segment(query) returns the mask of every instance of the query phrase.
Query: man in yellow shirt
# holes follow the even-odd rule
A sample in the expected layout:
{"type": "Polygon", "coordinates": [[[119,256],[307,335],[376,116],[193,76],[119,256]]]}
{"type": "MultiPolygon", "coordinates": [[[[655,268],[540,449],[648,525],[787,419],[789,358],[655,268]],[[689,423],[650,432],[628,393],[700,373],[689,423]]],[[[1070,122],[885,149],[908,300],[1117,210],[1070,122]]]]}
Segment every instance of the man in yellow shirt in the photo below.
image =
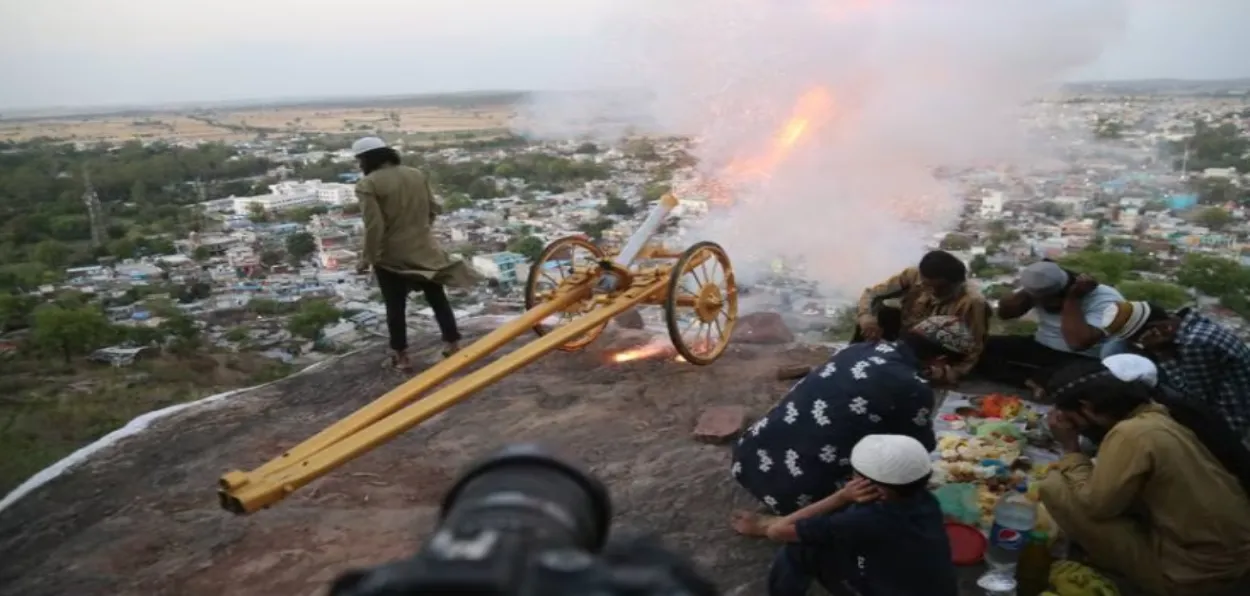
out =
{"type": "Polygon", "coordinates": [[[1060,529],[1087,552],[1096,566],[1121,574],[1151,595],[1238,595],[1250,592],[1250,455],[1222,421],[1156,390],[1146,379],[1128,381],[1120,367],[1091,360],[1070,365],[1052,375],[1044,389],[1056,405],[1048,420],[1051,432],[1065,453],[1039,488],[1039,498],[1060,529]],[[1081,451],[1077,440],[1083,435],[1098,443],[1097,464],[1081,451]]]}

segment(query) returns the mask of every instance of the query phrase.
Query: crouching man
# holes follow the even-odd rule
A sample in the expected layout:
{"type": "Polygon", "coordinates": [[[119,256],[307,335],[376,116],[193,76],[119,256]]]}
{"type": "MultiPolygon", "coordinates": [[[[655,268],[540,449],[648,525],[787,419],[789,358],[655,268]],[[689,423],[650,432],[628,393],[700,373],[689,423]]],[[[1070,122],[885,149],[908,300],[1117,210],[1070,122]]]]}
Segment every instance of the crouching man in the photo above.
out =
{"type": "Polygon", "coordinates": [[[785,544],[777,554],[769,574],[769,596],[805,596],[813,580],[832,594],[957,596],[958,586],[940,506],[926,488],[931,472],[930,454],[918,440],[910,436],[877,434],[864,437],[853,448],[850,458],[855,478],[838,492],[782,518],[743,511],[734,512],[731,522],[737,532],[746,536],[763,537],[785,544]]]}

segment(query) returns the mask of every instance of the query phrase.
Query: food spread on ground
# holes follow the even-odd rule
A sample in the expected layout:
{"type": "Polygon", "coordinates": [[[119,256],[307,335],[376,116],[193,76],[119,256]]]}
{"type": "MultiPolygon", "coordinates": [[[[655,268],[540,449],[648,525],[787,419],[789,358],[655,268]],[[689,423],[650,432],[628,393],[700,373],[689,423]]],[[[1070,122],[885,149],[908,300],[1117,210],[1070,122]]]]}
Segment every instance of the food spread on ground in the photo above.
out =
{"type": "Polygon", "coordinates": [[[1050,465],[1058,456],[1051,451],[1049,435],[1041,426],[1046,408],[1015,396],[996,394],[973,397],[951,394],[938,412],[935,426],[938,436],[932,483],[946,511],[965,522],[978,524],[985,530],[992,524],[993,509],[999,498],[1014,487],[1029,484],[1044,477],[1050,465]],[[968,484],[972,489],[954,490],[941,486],[968,484]]]}

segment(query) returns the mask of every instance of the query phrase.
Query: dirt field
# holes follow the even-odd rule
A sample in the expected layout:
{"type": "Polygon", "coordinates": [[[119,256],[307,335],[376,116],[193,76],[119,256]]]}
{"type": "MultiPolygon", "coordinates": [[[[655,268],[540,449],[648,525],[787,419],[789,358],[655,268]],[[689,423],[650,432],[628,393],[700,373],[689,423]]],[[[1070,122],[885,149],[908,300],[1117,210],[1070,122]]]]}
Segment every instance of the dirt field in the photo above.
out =
{"type": "Polygon", "coordinates": [[[215,111],[177,112],[22,120],[0,120],[0,141],[18,141],[41,137],[88,142],[97,141],[153,140],[188,141],[237,141],[254,139],[261,131],[271,137],[293,134],[322,133],[334,134],[378,130],[398,134],[425,134],[445,132],[487,131],[506,128],[512,117],[513,109],[510,105],[482,105],[461,107],[426,106],[360,107],[304,106],[215,111]]]}

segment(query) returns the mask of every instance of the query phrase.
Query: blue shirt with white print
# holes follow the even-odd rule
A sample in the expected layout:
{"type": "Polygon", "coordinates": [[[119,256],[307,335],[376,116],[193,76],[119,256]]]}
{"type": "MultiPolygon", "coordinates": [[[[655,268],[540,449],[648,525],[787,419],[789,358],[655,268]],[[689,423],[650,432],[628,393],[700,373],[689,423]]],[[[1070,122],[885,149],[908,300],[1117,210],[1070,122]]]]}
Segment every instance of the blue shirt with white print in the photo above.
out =
{"type": "Polygon", "coordinates": [[[918,375],[920,363],[909,347],[897,342],[855,343],[834,354],[824,365],[816,368],[794,386],[771,411],[748,428],[733,450],[732,474],[744,488],[779,514],[789,513],[835,492],[852,474],[849,458],[853,446],[869,434],[900,434],[915,437],[929,450],[936,448],[932,420],[935,397],[927,382],[918,375]]]}

